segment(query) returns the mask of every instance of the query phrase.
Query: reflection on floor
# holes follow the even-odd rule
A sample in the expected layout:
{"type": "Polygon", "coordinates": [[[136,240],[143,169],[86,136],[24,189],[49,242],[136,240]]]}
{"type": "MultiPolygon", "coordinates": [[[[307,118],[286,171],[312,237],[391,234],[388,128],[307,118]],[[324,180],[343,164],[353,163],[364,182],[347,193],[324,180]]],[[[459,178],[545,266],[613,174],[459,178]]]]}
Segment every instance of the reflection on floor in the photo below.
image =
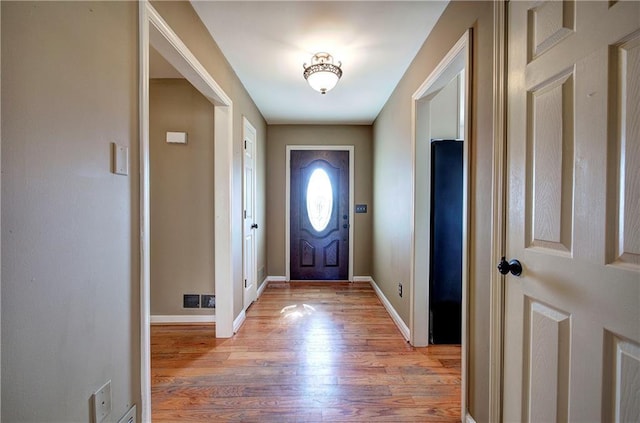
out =
{"type": "Polygon", "coordinates": [[[153,326],[151,331],[152,373],[152,417],[154,422],[339,422],[369,421],[396,422],[460,422],[461,387],[459,346],[432,346],[425,348],[413,348],[405,341],[368,283],[272,283],[248,311],[246,321],[234,338],[217,340],[213,325],[153,326]]]}

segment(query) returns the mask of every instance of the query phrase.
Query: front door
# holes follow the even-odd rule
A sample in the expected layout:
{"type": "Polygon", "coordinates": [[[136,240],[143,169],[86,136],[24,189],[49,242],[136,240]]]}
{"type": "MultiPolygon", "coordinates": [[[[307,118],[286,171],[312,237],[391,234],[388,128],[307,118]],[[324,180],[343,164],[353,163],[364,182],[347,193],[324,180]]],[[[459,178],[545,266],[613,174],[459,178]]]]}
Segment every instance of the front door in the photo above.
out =
{"type": "Polygon", "coordinates": [[[520,259],[523,269],[521,277],[507,275],[506,282],[503,421],[640,422],[640,1],[552,2],[509,2],[508,135],[508,204],[507,259],[520,259]]]}
{"type": "Polygon", "coordinates": [[[291,280],[348,280],[349,243],[349,151],[325,150],[321,151],[309,150],[291,150],[290,162],[290,276],[291,280]]]}

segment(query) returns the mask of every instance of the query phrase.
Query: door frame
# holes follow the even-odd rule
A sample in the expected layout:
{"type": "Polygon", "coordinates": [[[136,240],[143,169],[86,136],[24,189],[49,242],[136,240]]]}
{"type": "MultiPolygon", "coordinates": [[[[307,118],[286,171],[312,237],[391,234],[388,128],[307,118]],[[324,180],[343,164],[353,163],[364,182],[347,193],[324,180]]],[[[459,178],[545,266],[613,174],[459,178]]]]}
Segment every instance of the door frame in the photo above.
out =
{"type": "Polygon", "coordinates": [[[465,73],[464,84],[464,124],[463,165],[462,282],[461,371],[461,406],[463,419],[467,414],[468,322],[469,297],[468,293],[469,269],[469,233],[470,211],[469,205],[470,191],[470,164],[469,155],[471,140],[471,87],[473,79],[472,60],[472,30],[468,29],[443,58],[411,97],[411,106],[412,180],[412,205],[410,209],[413,226],[411,247],[410,300],[410,343],[415,346],[427,346],[429,337],[429,269],[428,260],[420,260],[419,257],[429,257],[431,209],[422,210],[421,205],[430,204],[430,193],[416,190],[417,182],[426,180],[430,185],[430,148],[418,145],[418,140],[426,136],[427,124],[420,126],[424,121],[430,99],[456,75],[463,69],[465,73]]]}
{"type": "Polygon", "coordinates": [[[354,193],[355,189],[354,184],[355,175],[354,162],[354,153],[355,149],[353,145],[286,145],[286,156],[285,163],[286,169],[285,220],[285,277],[286,281],[290,281],[290,195],[291,191],[290,184],[291,171],[290,167],[291,157],[291,151],[306,150],[318,150],[345,151],[349,151],[349,249],[348,280],[353,282],[353,261],[354,241],[353,237],[354,231],[354,193]]]}
{"type": "Polygon", "coordinates": [[[141,420],[146,423],[151,420],[150,300],[150,228],[149,135],[149,50],[150,44],[198,90],[214,105],[214,217],[214,249],[216,309],[216,338],[227,338],[233,336],[233,294],[232,229],[233,172],[233,104],[231,99],[150,3],[146,0],[139,3],[139,91],[140,171],[139,223],[140,237],[140,342],[141,366],[140,370],[141,396],[141,420]]]}
{"type": "MultiPolygon", "coordinates": [[[[507,81],[506,77],[507,55],[507,1],[494,1],[493,6],[493,85],[493,149],[492,192],[491,263],[497,264],[505,253],[506,239],[507,185],[507,160],[506,156],[507,146],[507,81]]],[[[505,288],[506,277],[493,268],[490,280],[490,294],[489,367],[489,409],[488,417],[489,421],[502,421],[503,376],[505,288]]]]}
{"type": "MultiPolygon", "coordinates": [[[[256,219],[255,213],[256,211],[256,170],[257,132],[255,128],[247,118],[243,115],[243,141],[247,139],[247,134],[252,132],[254,139],[252,146],[253,167],[252,178],[252,186],[253,188],[252,197],[254,224],[256,219]]],[[[257,299],[257,276],[256,235],[255,232],[252,238],[252,245],[253,253],[251,256],[253,262],[248,264],[253,268],[253,278],[252,285],[253,287],[250,291],[251,300],[254,301],[257,299]]],[[[243,171],[242,175],[243,189],[243,211],[246,210],[246,186],[245,161],[246,157],[245,148],[243,151],[243,171]]],[[[248,258],[245,250],[246,226],[245,218],[243,218],[243,259],[243,279],[246,279],[245,269],[248,258]]],[[[243,307],[245,310],[249,307],[245,305],[246,300],[245,297],[246,291],[243,287],[243,307]]]]}

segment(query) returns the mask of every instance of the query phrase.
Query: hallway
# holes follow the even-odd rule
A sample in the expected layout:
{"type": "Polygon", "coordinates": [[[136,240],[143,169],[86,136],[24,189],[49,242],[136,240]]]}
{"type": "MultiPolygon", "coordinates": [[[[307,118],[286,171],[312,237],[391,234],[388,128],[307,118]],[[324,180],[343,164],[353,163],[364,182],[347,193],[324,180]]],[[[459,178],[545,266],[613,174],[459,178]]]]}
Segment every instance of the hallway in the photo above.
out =
{"type": "Polygon", "coordinates": [[[216,339],[213,325],[151,326],[153,422],[223,421],[268,422],[376,421],[381,422],[449,422],[460,421],[460,346],[435,346],[414,349],[405,341],[368,283],[272,283],[249,309],[245,323],[232,339],[216,339]]]}

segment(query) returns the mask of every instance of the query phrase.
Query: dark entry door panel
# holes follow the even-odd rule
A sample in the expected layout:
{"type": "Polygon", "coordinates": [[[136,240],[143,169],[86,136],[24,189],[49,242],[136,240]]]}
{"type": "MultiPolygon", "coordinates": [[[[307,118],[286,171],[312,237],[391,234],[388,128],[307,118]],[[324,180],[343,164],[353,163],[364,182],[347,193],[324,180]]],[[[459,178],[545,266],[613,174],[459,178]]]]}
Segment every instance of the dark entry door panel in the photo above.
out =
{"type": "Polygon", "coordinates": [[[292,280],[348,280],[349,241],[349,151],[291,150],[290,235],[290,276],[292,280]]]}

